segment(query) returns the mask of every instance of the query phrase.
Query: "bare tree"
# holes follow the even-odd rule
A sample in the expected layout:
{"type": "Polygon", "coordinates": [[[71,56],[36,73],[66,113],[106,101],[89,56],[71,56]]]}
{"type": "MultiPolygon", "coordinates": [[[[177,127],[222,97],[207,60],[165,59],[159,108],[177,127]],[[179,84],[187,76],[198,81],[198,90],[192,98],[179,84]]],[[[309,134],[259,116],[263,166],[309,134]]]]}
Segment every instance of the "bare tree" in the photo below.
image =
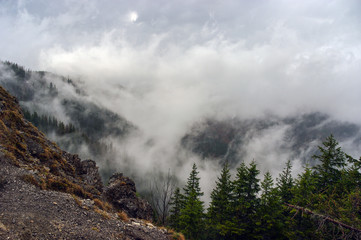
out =
{"type": "Polygon", "coordinates": [[[159,224],[163,225],[167,225],[167,219],[169,215],[169,204],[172,196],[176,187],[176,180],[174,176],[170,173],[170,169],[166,175],[162,174],[154,177],[152,182],[150,184],[150,201],[153,208],[156,213],[157,220],[159,224]]]}

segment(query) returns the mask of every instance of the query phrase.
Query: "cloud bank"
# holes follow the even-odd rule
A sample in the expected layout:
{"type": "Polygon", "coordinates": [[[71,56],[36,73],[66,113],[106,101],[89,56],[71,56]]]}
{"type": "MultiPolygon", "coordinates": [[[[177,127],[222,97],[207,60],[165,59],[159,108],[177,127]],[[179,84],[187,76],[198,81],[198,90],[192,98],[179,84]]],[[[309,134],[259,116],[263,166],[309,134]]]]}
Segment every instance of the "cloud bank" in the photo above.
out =
{"type": "MultiPolygon", "coordinates": [[[[220,119],[236,117],[243,119],[261,118],[271,116],[285,117],[309,112],[320,111],[340,120],[361,124],[360,104],[361,74],[361,3],[357,1],[288,1],[284,0],[266,1],[141,1],[62,1],[55,4],[46,0],[22,1],[5,1],[0,2],[0,27],[2,34],[0,49],[2,59],[13,61],[32,68],[56,72],[79,81],[95,102],[115,111],[137,125],[142,131],[142,139],[129,139],[129,145],[121,146],[122,150],[133,156],[140,168],[157,164],[164,165],[164,169],[175,166],[172,158],[179,155],[178,141],[193,123],[207,117],[220,119]]],[[[282,127],[276,131],[276,136],[269,134],[249,144],[249,149],[261,153],[267,150],[266,144],[273,139],[282,139],[282,127]]],[[[286,159],[285,153],[277,153],[269,159],[286,159]]],[[[210,165],[203,167],[211,172],[215,167],[210,165]]],[[[194,156],[185,156],[192,162],[194,156]]],[[[215,175],[210,174],[209,182],[215,175]]]]}

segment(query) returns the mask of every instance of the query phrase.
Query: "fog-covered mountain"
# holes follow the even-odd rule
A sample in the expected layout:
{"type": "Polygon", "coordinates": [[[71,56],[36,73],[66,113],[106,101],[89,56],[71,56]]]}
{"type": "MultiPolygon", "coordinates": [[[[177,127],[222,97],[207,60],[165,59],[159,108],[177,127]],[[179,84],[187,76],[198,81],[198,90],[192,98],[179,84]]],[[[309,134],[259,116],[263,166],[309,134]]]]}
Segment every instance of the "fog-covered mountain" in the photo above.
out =
{"type": "Polygon", "coordinates": [[[313,164],[312,155],[317,152],[317,147],[324,138],[332,134],[339,140],[345,149],[352,153],[357,153],[360,142],[359,126],[354,123],[338,121],[323,113],[317,112],[304,113],[287,117],[270,116],[248,119],[243,119],[239,117],[228,118],[206,117],[193,123],[172,143],[162,144],[160,139],[144,134],[144,130],[127,120],[127,116],[121,116],[113,110],[105,107],[95,98],[89,95],[82,87],[82,82],[47,72],[31,71],[12,63],[2,62],[0,70],[0,84],[18,98],[22,107],[30,119],[53,140],[69,151],[79,154],[83,157],[95,159],[100,165],[102,174],[108,176],[117,169],[129,172],[137,178],[139,182],[147,181],[143,175],[148,171],[155,171],[154,175],[166,172],[170,167],[174,171],[181,171],[190,161],[200,161],[203,169],[211,168],[216,169],[227,160],[234,169],[243,161],[247,162],[255,160],[259,163],[262,169],[277,173],[288,159],[292,160],[298,166],[308,163],[313,164]],[[157,168],[157,156],[161,156],[160,168],[157,168]],[[54,120],[57,125],[52,126],[54,120]],[[60,126],[63,130],[59,131],[60,126]]]}
{"type": "Polygon", "coordinates": [[[96,163],[92,160],[81,160],[77,155],[69,154],[50,141],[37,129],[25,119],[20,108],[17,100],[0,86],[0,207],[0,239],[146,239],[150,240],[159,239],[170,239],[168,232],[151,224],[153,211],[148,202],[138,197],[134,182],[129,178],[118,173],[113,175],[107,186],[103,185],[96,163]]]}
{"type": "Polygon", "coordinates": [[[356,148],[359,146],[361,137],[359,132],[360,128],[357,124],[346,122],[342,122],[334,120],[327,115],[318,112],[285,118],[270,117],[266,119],[241,120],[236,118],[225,120],[221,120],[207,119],[202,122],[196,123],[189,132],[182,139],[182,146],[192,151],[204,159],[209,159],[223,162],[227,161],[233,166],[237,166],[239,163],[255,156],[261,157],[266,161],[270,158],[273,152],[287,153],[290,160],[299,160],[303,163],[314,164],[312,156],[317,153],[317,146],[328,136],[332,134],[341,142],[348,142],[350,148],[356,148]],[[257,146],[263,141],[269,141],[262,147],[267,147],[259,153],[257,146]],[[255,150],[252,154],[252,149],[255,150]]]}
{"type": "Polygon", "coordinates": [[[0,84],[19,100],[26,117],[34,123],[37,127],[48,135],[53,140],[68,151],[79,154],[83,157],[88,158],[98,159],[103,166],[104,170],[108,168],[111,161],[115,158],[113,154],[111,142],[106,141],[108,137],[123,139],[132,132],[136,131],[136,127],[123,117],[104,107],[99,104],[89,96],[70,79],[65,77],[47,72],[26,70],[22,67],[14,63],[6,62],[0,63],[0,84]],[[60,132],[58,128],[63,128],[60,132]]]}

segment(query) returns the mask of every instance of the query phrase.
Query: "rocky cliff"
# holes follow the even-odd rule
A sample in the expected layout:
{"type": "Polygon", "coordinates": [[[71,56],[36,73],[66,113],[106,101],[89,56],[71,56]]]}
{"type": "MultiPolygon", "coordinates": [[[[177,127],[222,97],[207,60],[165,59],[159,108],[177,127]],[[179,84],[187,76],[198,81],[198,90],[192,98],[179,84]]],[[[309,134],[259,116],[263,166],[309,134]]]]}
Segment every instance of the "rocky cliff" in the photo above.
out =
{"type": "Polygon", "coordinates": [[[16,99],[9,94],[0,86],[0,239],[169,239],[170,235],[165,229],[159,228],[151,224],[152,209],[147,202],[137,197],[134,182],[121,174],[117,174],[112,177],[107,187],[103,186],[96,164],[91,160],[82,161],[77,155],[73,155],[61,150],[56,144],[50,141],[30,123],[24,119],[16,99]]]}

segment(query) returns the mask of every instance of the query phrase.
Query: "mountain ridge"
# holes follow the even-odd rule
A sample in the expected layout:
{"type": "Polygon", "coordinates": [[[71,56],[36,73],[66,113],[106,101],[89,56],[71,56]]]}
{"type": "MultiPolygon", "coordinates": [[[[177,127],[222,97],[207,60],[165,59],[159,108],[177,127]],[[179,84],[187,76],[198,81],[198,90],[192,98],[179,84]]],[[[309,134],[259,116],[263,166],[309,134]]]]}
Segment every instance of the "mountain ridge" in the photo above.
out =
{"type": "Polygon", "coordinates": [[[102,182],[95,162],[91,160],[82,161],[77,155],[70,154],[62,150],[54,143],[50,141],[30,123],[24,119],[17,100],[0,87],[0,227],[0,237],[4,239],[78,239],[82,238],[91,239],[169,239],[169,234],[166,230],[156,227],[149,222],[138,218],[142,217],[151,220],[152,211],[149,204],[136,196],[134,182],[122,175],[115,175],[109,186],[105,187],[102,182]],[[123,202],[121,206],[115,206],[113,202],[123,202]]]}

